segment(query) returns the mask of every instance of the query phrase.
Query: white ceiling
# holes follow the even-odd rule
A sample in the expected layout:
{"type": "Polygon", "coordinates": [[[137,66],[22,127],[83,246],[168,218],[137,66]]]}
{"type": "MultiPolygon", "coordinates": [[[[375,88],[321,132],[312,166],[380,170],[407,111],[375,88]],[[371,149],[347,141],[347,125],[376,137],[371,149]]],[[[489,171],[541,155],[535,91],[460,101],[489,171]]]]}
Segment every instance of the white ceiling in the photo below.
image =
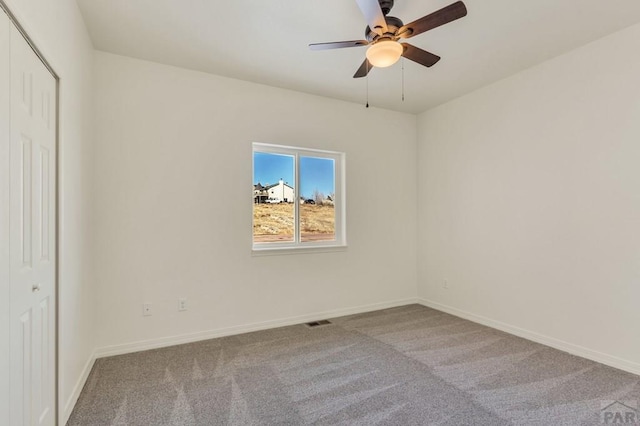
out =
{"type": "MultiPolygon", "coordinates": [[[[364,59],[366,47],[310,52],[308,43],[363,39],[366,22],[354,0],[95,0],[77,0],[83,14],[96,49],[132,57],[364,104],[366,97],[366,79],[352,79],[353,75],[364,59]]],[[[407,40],[442,57],[441,61],[430,69],[405,60],[405,102],[401,101],[402,61],[390,68],[372,70],[369,79],[369,98],[372,106],[414,113],[420,112],[628,26],[640,22],[640,0],[465,0],[468,10],[467,17],[407,40]]],[[[455,0],[396,0],[390,15],[398,17],[407,23],[450,4],[455,0]]],[[[606,61],[607,57],[597,57],[593,61],[606,61]]]]}

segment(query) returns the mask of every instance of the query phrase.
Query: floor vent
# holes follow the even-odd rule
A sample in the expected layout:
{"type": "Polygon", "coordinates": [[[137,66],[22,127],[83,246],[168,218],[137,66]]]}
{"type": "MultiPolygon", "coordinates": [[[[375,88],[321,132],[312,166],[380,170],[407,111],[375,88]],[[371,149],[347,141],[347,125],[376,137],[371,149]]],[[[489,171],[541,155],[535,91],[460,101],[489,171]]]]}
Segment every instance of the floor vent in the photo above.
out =
{"type": "Polygon", "coordinates": [[[307,323],[305,325],[311,328],[326,325],[328,325],[332,323],[328,320],[318,320],[320,321],[315,321],[307,323]]]}

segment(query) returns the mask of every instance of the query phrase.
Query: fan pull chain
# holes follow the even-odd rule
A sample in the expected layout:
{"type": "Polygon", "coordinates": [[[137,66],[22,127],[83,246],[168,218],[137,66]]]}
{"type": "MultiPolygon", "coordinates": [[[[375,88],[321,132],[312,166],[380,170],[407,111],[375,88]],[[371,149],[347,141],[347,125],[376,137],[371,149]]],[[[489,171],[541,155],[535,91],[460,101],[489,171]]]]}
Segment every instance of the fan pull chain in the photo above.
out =
{"type": "Polygon", "coordinates": [[[402,102],[406,101],[405,100],[405,67],[404,69],[405,61],[403,56],[402,58],[402,102]]]}
{"type": "Polygon", "coordinates": [[[366,72],[367,70],[366,79],[366,108],[369,108],[369,63],[367,59],[366,64],[366,72]]]}

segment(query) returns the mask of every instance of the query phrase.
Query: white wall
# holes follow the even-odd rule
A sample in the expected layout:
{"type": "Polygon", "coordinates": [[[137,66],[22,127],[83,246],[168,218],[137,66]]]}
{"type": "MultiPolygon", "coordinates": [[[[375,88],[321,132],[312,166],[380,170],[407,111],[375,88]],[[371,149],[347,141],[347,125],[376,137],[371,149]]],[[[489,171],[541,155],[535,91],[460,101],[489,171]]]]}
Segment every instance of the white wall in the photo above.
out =
{"type": "Polygon", "coordinates": [[[92,334],[93,319],[92,310],[93,299],[89,277],[91,264],[90,247],[90,211],[91,191],[89,175],[92,166],[91,137],[92,73],[93,49],[81,16],[74,0],[41,1],[37,0],[4,0],[60,76],[59,183],[59,336],[59,395],[61,424],[65,421],[83,382],[83,377],[95,346],[92,334]]]}
{"type": "Polygon", "coordinates": [[[640,341],[634,326],[640,322],[640,150],[640,55],[640,24],[627,29],[429,111],[419,116],[419,295],[436,305],[492,323],[600,360],[640,373],[640,341]],[[443,280],[448,280],[449,289],[443,288],[443,280]]]}
{"type": "Polygon", "coordinates": [[[95,242],[97,338],[101,354],[126,351],[178,340],[163,338],[201,332],[238,330],[257,323],[273,324],[318,313],[341,312],[414,299],[416,292],[416,117],[304,94],[97,52],[95,58],[95,242]],[[248,189],[252,183],[252,142],[264,142],[347,152],[347,251],[326,253],[252,257],[252,204],[248,189]],[[215,193],[220,183],[237,185],[241,190],[230,192],[223,202],[215,193]],[[275,276],[268,266],[277,260],[286,264],[291,273],[275,276]],[[190,310],[178,313],[178,297],[188,297],[190,310]],[[142,317],[142,302],[153,302],[153,316],[142,317]],[[395,194],[382,201],[380,194],[395,194]]]}

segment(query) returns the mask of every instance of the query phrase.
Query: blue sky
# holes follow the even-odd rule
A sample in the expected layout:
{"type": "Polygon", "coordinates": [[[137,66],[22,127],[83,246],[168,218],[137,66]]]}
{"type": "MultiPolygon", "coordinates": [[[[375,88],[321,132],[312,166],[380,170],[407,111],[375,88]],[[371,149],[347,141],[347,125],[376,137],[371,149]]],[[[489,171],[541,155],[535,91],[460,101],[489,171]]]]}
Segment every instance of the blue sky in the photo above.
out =
{"type": "Polygon", "coordinates": [[[254,175],[253,184],[261,183],[264,186],[277,183],[282,179],[293,187],[294,177],[293,179],[294,171],[293,167],[294,163],[294,157],[290,156],[266,153],[254,152],[254,175]]]}
{"type": "MultiPolygon", "coordinates": [[[[300,193],[303,198],[311,198],[315,189],[317,189],[325,195],[329,195],[335,192],[334,167],[334,161],[331,159],[311,157],[300,157],[300,193]]],[[[254,184],[260,183],[263,185],[277,183],[281,178],[292,186],[294,182],[294,157],[285,155],[256,152],[254,154],[254,184]]]]}
{"type": "Polygon", "coordinates": [[[300,157],[300,194],[305,198],[311,198],[316,188],[326,196],[335,192],[334,177],[334,162],[332,159],[309,157],[300,157]]]}

